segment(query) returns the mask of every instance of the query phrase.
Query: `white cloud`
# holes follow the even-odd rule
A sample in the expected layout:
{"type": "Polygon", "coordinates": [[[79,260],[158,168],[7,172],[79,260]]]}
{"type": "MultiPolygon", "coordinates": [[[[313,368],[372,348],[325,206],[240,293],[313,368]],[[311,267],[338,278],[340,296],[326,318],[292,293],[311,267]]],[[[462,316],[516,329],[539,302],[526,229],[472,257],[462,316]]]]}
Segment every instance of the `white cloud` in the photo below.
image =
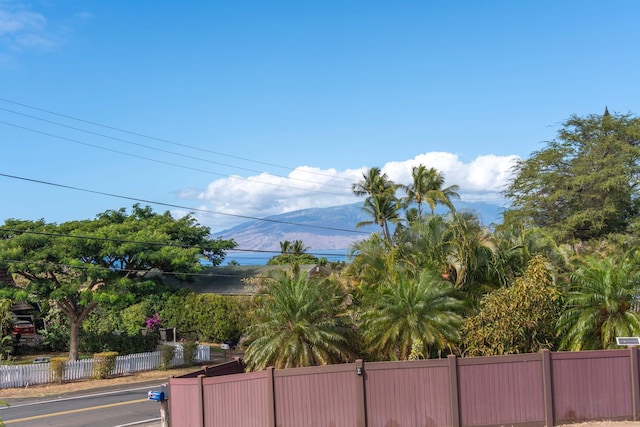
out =
{"type": "MultiPolygon", "coordinates": [[[[277,176],[265,173],[247,178],[233,176],[213,181],[202,191],[186,190],[180,196],[185,199],[197,199],[201,204],[201,209],[225,214],[227,215],[197,213],[198,220],[215,231],[230,227],[247,221],[246,217],[259,218],[309,208],[335,206],[359,202],[363,199],[354,196],[351,191],[351,185],[361,179],[367,168],[351,169],[340,171],[333,169],[324,170],[301,165],[285,177],[277,176]]],[[[509,180],[511,168],[518,156],[501,156],[489,155],[481,156],[468,163],[461,161],[457,155],[444,152],[430,152],[402,162],[389,162],[382,167],[382,171],[388,175],[396,183],[411,184],[411,167],[421,164],[435,168],[445,175],[445,186],[457,184],[460,188],[459,192],[464,201],[485,201],[491,203],[501,204],[500,193],[509,180]]]]}
{"type": "Polygon", "coordinates": [[[52,33],[48,30],[47,20],[42,14],[26,10],[10,10],[7,3],[0,3],[0,43],[6,48],[11,51],[20,51],[26,49],[42,49],[49,50],[58,46],[60,42],[60,37],[52,33]]]}

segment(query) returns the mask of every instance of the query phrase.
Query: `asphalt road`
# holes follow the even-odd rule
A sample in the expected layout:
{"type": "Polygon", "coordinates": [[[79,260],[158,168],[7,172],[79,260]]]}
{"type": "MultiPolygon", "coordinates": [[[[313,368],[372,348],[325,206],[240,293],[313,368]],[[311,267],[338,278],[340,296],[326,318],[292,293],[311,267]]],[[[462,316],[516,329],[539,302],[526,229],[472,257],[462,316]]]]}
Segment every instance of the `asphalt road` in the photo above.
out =
{"type": "Polygon", "coordinates": [[[0,409],[0,417],[7,427],[143,427],[160,426],[160,403],[148,400],[147,394],[149,390],[160,390],[160,381],[116,386],[98,390],[88,390],[38,398],[4,399],[12,406],[0,409]]]}

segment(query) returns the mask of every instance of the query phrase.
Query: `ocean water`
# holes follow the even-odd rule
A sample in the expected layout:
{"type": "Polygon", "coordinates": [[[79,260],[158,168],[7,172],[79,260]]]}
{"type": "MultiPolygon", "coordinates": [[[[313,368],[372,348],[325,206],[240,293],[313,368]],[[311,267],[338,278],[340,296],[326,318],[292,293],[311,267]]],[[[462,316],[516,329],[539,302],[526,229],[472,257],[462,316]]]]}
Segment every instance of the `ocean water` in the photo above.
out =
{"type": "MultiPolygon", "coordinates": [[[[231,261],[235,261],[240,265],[244,266],[255,265],[266,265],[269,259],[278,254],[278,252],[271,252],[267,253],[257,252],[239,252],[229,251],[221,265],[228,265],[231,261]]],[[[309,253],[319,258],[325,257],[330,262],[339,262],[348,261],[347,256],[347,252],[346,248],[341,250],[326,250],[310,251],[309,253]]]]}

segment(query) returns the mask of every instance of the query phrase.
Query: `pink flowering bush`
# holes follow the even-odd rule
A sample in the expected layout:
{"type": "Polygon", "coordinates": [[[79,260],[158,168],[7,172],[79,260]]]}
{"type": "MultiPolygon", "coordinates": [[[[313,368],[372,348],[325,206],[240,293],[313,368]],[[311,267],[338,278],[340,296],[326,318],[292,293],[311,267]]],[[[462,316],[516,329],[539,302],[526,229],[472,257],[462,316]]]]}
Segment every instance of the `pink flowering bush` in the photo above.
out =
{"type": "Polygon", "coordinates": [[[147,318],[145,321],[145,326],[150,329],[153,330],[157,330],[161,327],[162,323],[162,322],[158,313],[154,313],[152,317],[147,318]]]}

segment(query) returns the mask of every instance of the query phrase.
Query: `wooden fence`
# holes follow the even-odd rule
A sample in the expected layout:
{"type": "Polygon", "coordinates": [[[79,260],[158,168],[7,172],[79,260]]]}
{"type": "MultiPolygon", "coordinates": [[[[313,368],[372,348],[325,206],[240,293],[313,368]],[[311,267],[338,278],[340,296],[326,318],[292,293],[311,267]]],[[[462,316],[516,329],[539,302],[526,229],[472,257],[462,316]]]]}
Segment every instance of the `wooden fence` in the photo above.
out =
{"type": "Polygon", "coordinates": [[[359,360],[354,363],[318,367],[262,371],[214,377],[169,378],[169,406],[172,425],[187,425],[196,427],[235,426],[295,427],[303,426],[406,427],[427,427],[547,426],[593,420],[640,420],[640,380],[637,348],[628,349],[576,352],[550,352],[546,350],[532,354],[469,358],[450,357],[443,359],[402,362],[366,362],[359,360]]]}
{"type": "MultiPolygon", "coordinates": [[[[43,384],[52,382],[50,363],[36,363],[27,365],[10,365],[0,366],[0,388],[24,387],[36,384],[43,384]]],[[[155,352],[140,353],[121,356],[116,356],[116,363],[111,376],[121,376],[136,372],[153,370],[158,368],[161,364],[161,351],[153,351],[155,352]]],[[[67,362],[63,381],[70,381],[91,378],[93,370],[93,359],[76,360],[67,362]]],[[[210,346],[198,346],[196,362],[210,362],[210,346]]],[[[178,345],[171,363],[172,367],[184,365],[183,348],[178,345]]]]}

